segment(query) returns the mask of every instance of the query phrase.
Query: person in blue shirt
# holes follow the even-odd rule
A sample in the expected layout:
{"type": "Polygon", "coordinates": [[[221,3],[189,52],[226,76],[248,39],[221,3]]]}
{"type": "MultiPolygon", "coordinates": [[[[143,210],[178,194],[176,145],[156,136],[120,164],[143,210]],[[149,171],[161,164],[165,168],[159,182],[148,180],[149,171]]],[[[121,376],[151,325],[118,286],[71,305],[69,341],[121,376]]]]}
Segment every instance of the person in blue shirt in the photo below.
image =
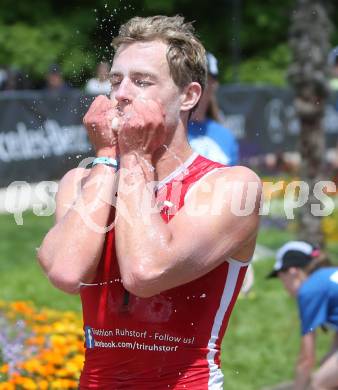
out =
{"type": "Polygon", "coordinates": [[[216,98],[216,91],[218,87],[218,67],[216,58],[211,53],[207,53],[208,77],[207,85],[196,109],[193,113],[189,122],[188,129],[188,136],[189,142],[193,149],[200,154],[209,159],[227,165],[238,165],[238,143],[231,131],[222,125],[222,114],[218,106],[216,98]]]}
{"type": "Polygon", "coordinates": [[[331,267],[328,258],[319,249],[304,241],[290,241],[282,246],[277,252],[275,266],[267,277],[278,277],[287,291],[297,300],[301,327],[301,343],[299,355],[296,365],[296,374],[294,384],[292,388],[296,390],[311,389],[315,390],[338,389],[338,267],[331,267]],[[333,341],[330,349],[321,362],[317,371],[313,372],[315,366],[316,336],[316,330],[320,327],[331,327],[334,331],[333,341]]]}

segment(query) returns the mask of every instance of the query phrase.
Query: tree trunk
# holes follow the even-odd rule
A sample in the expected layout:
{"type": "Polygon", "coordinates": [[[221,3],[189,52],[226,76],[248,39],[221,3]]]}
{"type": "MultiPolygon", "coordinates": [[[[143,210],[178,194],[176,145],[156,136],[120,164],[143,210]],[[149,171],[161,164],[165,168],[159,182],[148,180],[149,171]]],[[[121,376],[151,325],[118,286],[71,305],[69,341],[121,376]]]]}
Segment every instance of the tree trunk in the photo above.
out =
{"type": "Polygon", "coordinates": [[[316,183],[323,179],[323,171],[325,151],[325,138],[322,120],[329,91],[327,82],[328,74],[327,60],[328,56],[331,26],[328,16],[325,2],[317,0],[297,0],[297,9],[293,12],[290,30],[290,46],[293,56],[293,61],[289,67],[288,76],[289,81],[294,90],[295,98],[294,103],[301,127],[299,142],[299,151],[301,156],[300,179],[309,185],[310,195],[308,201],[299,211],[298,217],[299,227],[299,238],[322,246],[324,242],[321,226],[321,217],[314,216],[311,210],[311,206],[320,202],[314,197],[313,190],[316,183]]]}

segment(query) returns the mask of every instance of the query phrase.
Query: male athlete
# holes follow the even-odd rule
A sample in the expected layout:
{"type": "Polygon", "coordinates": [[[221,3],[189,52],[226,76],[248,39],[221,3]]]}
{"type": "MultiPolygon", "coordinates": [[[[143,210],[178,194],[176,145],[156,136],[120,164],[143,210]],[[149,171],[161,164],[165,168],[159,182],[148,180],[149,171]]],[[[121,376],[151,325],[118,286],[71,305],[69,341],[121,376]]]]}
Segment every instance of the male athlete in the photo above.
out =
{"type": "Polygon", "coordinates": [[[121,27],[118,37],[113,42],[116,50],[110,75],[112,87],[110,99],[102,96],[97,97],[83,119],[97,154],[90,169],[78,168],[70,171],[62,179],[57,197],[56,223],[46,236],[38,253],[39,261],[53,284],[64,291],[81,295],[86,343],[85,363],[80,381],[80,389],[181,390],[223,389],[223,377],[220,367],[220,345],[249,263],[254,251],[259,219],[260,181],[252,171],[243,167],[225,167],[194,153],[187,140],[187,122],[202,93],[206,80],[206,60],[204,48],[194,35],[192,26],[179,17],[154,16],[147,18],[133,18],[121,27]],[[249,211],[243,212],[243,205],[253,205],[249,211]]]}

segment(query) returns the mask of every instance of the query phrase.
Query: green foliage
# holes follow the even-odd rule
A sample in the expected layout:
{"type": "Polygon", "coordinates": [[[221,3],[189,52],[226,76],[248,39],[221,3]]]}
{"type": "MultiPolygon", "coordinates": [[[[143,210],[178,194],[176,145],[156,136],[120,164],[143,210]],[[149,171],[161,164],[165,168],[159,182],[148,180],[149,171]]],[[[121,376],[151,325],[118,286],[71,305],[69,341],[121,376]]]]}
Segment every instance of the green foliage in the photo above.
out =
{"type": "MultiPolygon", "coordinates": [[[[10,64],[15,67],[24,69],[34,77],[43,77],[48,67],[52,63],[59,63],[62,65],[68,62],[73,62],[77,69],[82,64],[87,64],[88,67],[92,66],[92,60],[88,60],[80,50],[81,42],[76,38],[69,27],[68,28],[58,21],[54,21],[47,24],[36,27],[21,23],[17,23],[9,28],[2,25],[0,28],[0,44],[2,48],[0,52],[0,62],[10,64]],[[67,52],[64,48],[69,44],[67,52]]],[[[70,69],[66,66],[65,73],[70,76],[70,69]]]]}
{"type": "Polygon", "coordinates": [[[156,11],[162,14],[170,14],[173,10],[173,6],[174,6],[173,2],[166,0],[157,0],[156,2],[152,0],[145,0],[145,7],[150,11],[156,11]]]}
{"type": "Polygon", "coordinates": [[[277,2],[273,0],[256,0],[252,2],[245,2],[242,13],[241,36],[241,44],[244,54],[248,56],[257,56],[273,49],[281,43],[286,43],[288,36],[288,30],[291,13],[295,5],[295,0],[285,0],[282,2],[277,2]]]}
{"type": "Polygon", "coordinates": [[[7,64],[17,68],[23,69],[35,79],[42,79],[50,64],[57,63],[61,65],[67,78],[74,78],[74,74],[83,71],[88,71],[93,68],[95,61],[94,56],[88,52],[84,52],[81,48],[86,44],[84,36],[74,31],[72,27],[64,24],[60,21],[54,20],[36,27],[20,22],[13,25],[9,28],[3,25],[0,26],[0,44],[2,48],[0,52],[0,63],[7,64]]]}
{"type": "MultiPolygon", "coordinates": [[[[257,56],[249,58],[240,65],[239,70],[239,80],[241,83],[258,84],[270,84],[278,86],[286,86],[286,71],[291,59],[290,56],[290,52],[286,44],[281,44],[274,49],[270,51],[267,55],[259,57],[257,56]]],[[[224,75],[224,81],[231,81],[232,74],[231,69],[227,69],[224,75]]]]}
{"type": "MultiPolygon", "coordinates": [[[[235,62],[235,52],[240,52],[239,81],[244,83],[285,85],[285,70],[291,58],[287,45],[290,16],[296,0],[286,0],[282,2],[271,0],[262,0],[242,2],[238,17],[234,7],[235,1],[225,0],[214,0],[211,7],[210,2],[190,0],[107,0],[99,0],[95,2],[71,0],[34,0],[34,6],[24,0],[18,0],[13,8],[12,0],[2,0],[0,19],[0,65],[14,66],[21,69],[35,80],[42,80],[48,66],[52,63],[59,63],[63,69],[67,78],[79,86],[94,72],[95,64],[103,59],[110,60],[112,56],[111,37],[116,34],[121,23],[136,15],[142,16],[155,14],[184,15],[188,21],[193,21],[201,39],[207,49],[213,52],[220,59],[221,82],[232,82],[232,67],[235,62]],[[235,47],[238,40],[241,47],[235,47]]],[[[337,18],[338,10],[333,8],[331,19],[337,18]]],[[[338,35],[336,30],[332,36],[335,40],[338,35]]],[[[333,46],[338,43],[333,40],[333,46]]]]}

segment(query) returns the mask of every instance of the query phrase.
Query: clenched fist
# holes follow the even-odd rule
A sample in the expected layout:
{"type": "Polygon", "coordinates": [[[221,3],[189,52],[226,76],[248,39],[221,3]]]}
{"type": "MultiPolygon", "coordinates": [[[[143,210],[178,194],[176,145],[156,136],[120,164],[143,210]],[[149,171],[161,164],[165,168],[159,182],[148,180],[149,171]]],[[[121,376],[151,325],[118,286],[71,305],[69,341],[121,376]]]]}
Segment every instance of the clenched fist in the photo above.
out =
{"type": "Polygon", "coordinates": [[[118,115],[118,111],[116,107],[116,102],[112,101],[105,96],[99,95],[90,106],[83,119],[83,123],[87,130],[89,138],[96,151],[97,156],[104,156],[116,158],[117,154],[117,139],[116,132],[113,131],[112,126],[112,121],[114,124],[114,120],[118,115]]]}
{"type": "Polygon", "coordinates": [[[150,99],[135,99],[132,103],[124,107],[123,112],[118,118],[118,127],[117,129],[119,149],[121,154],[126,154],[131,152],[135,152],[139,154],[146,154],[151,155],[160,147],[164,144],[166,137],[165,115],[161,106],[158,102],[150,99]]]}

